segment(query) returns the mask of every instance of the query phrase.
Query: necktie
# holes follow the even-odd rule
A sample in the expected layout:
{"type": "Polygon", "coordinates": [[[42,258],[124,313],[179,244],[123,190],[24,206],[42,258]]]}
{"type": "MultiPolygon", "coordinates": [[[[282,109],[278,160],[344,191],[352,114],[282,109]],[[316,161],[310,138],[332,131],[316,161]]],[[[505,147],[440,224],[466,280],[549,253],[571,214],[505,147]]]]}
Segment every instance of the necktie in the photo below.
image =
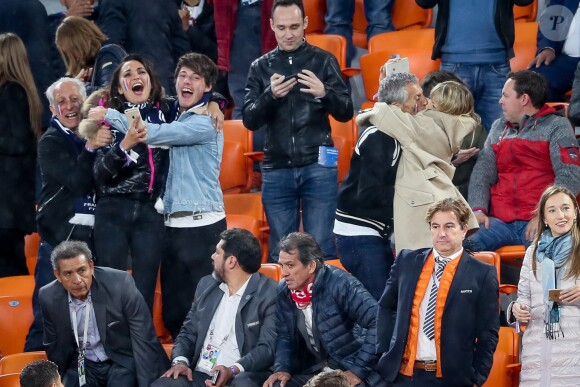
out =
{"type": "Polygon", "coordinates": [[[431,289],[430,296],[428,302],[427,310],[424,322],[423,331],[430,340],[434,340],[434,326],[435,312],[436,302],[439,285],[438,285],[445,267],[449,260],[442,257],[437,256],[435,259],[435,273],[437,280],[433,282],[431,289]]]}

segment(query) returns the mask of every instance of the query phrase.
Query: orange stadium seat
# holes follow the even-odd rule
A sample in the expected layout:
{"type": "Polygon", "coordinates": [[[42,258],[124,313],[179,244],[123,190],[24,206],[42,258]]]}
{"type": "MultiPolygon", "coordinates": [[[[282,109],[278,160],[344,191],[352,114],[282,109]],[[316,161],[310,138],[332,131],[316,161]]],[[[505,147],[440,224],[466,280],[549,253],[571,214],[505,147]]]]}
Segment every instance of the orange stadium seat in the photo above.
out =
{"type": "Polygon", "coordinates": [[[269,228],[267,223],[267,219],[264,211],[261,197],[261,193],[244,193],[240,194],[229,194],[223,195],[226,215],[231,215],[235,214],[248,216],[258,220],[260,235],[259,239],[262,251],[262,261],[267,262],[268,250],[269,228]]]}
{"type": "Polygon", "coordinates": [[[527,42],[537,44],[537,40],[538,24],[537,22],[523,22],[515,24],[515,43],[522,42],[527,42]]]}
{"type": "Polygon", "coordinates": [[[241,120],[226,120],[224,123],[224,146],[219,179],[223,193],[234,193],[249,192],[251,187],[253,167],[252,155],[254,155],[253,148],[253,133],[245,128],[241,120]]]}
{"type": "Polygon", "coordinates": [[[282,269],[280,265],[275,263],[262,263],[259,272],[277,282],[279,282],[282,278],[282,269]]]}
{"type": "Polygon", "coordinates": [[[514,57],[510,61],[510,66],[512,71],[526,70],[528,65],[536,55],[537,47],[536,42],[522,41],[516,41],[514,44],[514,57]]]}
{"type": "Polygon", "coordinates": [[[32,295],[34,287],[34,276],[29,275],[27,276],[17,276],[0,278],[0,355],[4,356],[23,352],[24,348],[25,339],[33,319],[32,304],[32,295]]]}
{"type": "Polygon", "coordinates": [[[245,229],[249,231],[260,241],[260,225],[259,220],[251,216],[238,214],[226,214],[227,229],[236,228],[241,228],[245,229]]]}
{"type": "Polygon", "coordinates": [[[352,119],[344,123],[335,120],[334,118],[330,117],[331,128],[334,145],[338,150],[338,182],[341,183],[349,170],[350,162],[356,139],[354,124],[354,120],[352,119]]]}
{"type": "Polygon", "coordinates": [[[429,59],[431,55],[435,37],[435,33],[433,28],[425,28],[427,29],[408,30],[388,32],[373,36],[369,41],[369,53],[372,53],[380,51],[392,51],[396,49],[420,48],[429,52],[429,59]]]}
{"type": "Polygon", "coordinates": [[[306,39],[308,43],[327,51],[333,54],[337,60],[341,69],[343,76],[347,78],[358,74],[361,70],[353,68],[349,68],[346,66],[347,48],[347,43],[345,38],[339,35],[325,34],[307,34],[306,39]]]}
{"type": "Polygon", "coordinates": [[[0,375],[4,375],[14,373],[20,373],[25,366],[34,361],[39,360],[43,360],[47,359],[47,354],[43,351],[39,351],[35,352],[28,352],[11,354],[4,357],[0,359],[0,375]]]}
{"type": "Polygon", "coordinates": [[[526,249],[524,245],[515,245],[511,246],[504,246],[496,250],[500,257],[501,262],[512,266],[521,267],[525,254],[526,249]]]}
{"type": "Polygon", "coordinates": [[[524,6],[520,6],[514,5],[513,9],[515,22],[533,22],[537,19],[538,5],[538,0],[534,0],[531,5],[524,6]]]}
{"type": "Polygon", "coordinates": [[[14,374],[0,375],[0,387],[20,387],[20,373],[12,373],[14,374]]]}
{"type": "Polygon", "coordinates": [[[40,237],[38,233],[35,232],[25,236],[25,253],[27,265],[29,272],[29,274],[34,275],[35,271],[36,264],[38,256],[38,252],[40,243],[40,237]]]}
{"type": "Polygon", "coordinates": [[[509,327],[500,327],[499,334],[499,341],[493,359],[493,365],[487,380],[482,387],[515,387],[518,385],[519,373],[521,366],[519,362],[519,336],[513,328],[509,327]]]}

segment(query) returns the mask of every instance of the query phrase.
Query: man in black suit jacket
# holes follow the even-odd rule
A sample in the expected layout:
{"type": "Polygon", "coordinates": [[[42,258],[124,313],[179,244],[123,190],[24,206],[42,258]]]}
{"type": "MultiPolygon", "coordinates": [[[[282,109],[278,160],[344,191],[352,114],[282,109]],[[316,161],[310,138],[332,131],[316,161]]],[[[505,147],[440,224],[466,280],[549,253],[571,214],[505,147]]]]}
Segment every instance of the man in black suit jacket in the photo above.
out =
{"type": "Polygon", "coordinates": [[[378,369],[382,376],[395,386],[481,386],[486,380],[492,366],[493,356],[498,340],[499,321],[498,282],[495,268],[477,260],[463,250],[462,243],[466,233],[470,209],[458,199],[445,199],[432,204],[426,215],[433,238],[433,249],[405,250],[400,252],[393,267],[383,295],[380,300],[377,327],[377,352],[383,354],[379,362],[378,369]]]}
{"type": "Polygon", "coordinates": [[[230,229],[221,233],[220,240],[212,257],[214,268],[213,274],[202,278],[197,287],[192,307],[175,341],[171,356],[173,366],[151,387],[172,386],[226,386],[224,385],[245,387],[257,384],[261,385],[268,375],[268,369],[274,362],[275,333],[276,283],[258,272],[261,264],[261,253],[258,240],[247,230],[239,229],[230,229]],[[209,379],[218,374],[216,383],[211,385],[209,379]]]}
{"type": "Polygon", "coordinates": [[[91,251],[85,242],[64,241],[54,249],[51,258],[56,280],[40,289],[39,296],[44,324],[44,344],[48,359],[56,363],[67,387],[79,385],[79,380],[83,378],[77,371],[81,367],[87,387],[99,386],[146,387],[161,374],[168,364],[168,359],[155,333],[149,309],[136,287],[132,278],[127,272],[101,267],[94,267],[91,251]],[[84,362],[84,367],[78,366],[84,362]]]}

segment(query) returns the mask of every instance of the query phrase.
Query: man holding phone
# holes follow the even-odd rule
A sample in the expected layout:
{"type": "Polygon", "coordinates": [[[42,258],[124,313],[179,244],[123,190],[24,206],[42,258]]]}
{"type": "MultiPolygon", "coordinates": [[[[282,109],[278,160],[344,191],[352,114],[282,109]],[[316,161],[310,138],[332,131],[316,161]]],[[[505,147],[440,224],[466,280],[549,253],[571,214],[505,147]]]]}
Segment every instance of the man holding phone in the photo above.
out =
{"type": "Polygon", "coordinates": [[[344,123],[353,116],[353,104],[336,59],[330,53],[312,46],[305,41],[304,32],[309,20],[304,15],[304,7],[301,0],[275,0],[270,23],[278,44],[277,48],[264,55],[253,63],[248,76],[243,113],[243,124],[250,130],[255,131],[266,125],[265,153],[262,168],[262,198],[270,229],[270,259],[275,263],[278,259],[277,242],[285,235],[299,229],[301,210],[304,230],[313,235],[322,248],[326,260],[336,257],[332,227],[336,206],[338,179],[331,130],[328,115],[344,123]]]}

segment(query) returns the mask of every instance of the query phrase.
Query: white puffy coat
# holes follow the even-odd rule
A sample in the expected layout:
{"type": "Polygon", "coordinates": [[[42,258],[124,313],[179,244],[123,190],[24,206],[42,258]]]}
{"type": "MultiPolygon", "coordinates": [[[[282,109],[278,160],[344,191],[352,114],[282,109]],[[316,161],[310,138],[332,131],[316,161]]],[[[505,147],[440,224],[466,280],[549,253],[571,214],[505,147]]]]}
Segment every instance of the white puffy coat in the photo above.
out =
{"type": "MultiPolygon", "coordinates": [[[[523,336],[521,362],[522,366],[520,386],[538,386],[542,387],[575,386],[580,386],[580,301],[572,304],[560,304],[560,322],[564,336],[561,336],[554,340],[547,339],[544,333],[544,313],[545,307],[541,279],[541,266],[536,264],[536,276],[532,270],[532,245],[527,249],[522,268],[518,288],[518,298],[516,302],[523,304],[531,308],[531,320],[523,336]]],[[[580,283],[580,279],[565,278],[561,282],[556,284],[559,289],[566,289],[580,283]]],[[[564,269],[564,277],[567,270],[567,264],[564,269]]]]}

